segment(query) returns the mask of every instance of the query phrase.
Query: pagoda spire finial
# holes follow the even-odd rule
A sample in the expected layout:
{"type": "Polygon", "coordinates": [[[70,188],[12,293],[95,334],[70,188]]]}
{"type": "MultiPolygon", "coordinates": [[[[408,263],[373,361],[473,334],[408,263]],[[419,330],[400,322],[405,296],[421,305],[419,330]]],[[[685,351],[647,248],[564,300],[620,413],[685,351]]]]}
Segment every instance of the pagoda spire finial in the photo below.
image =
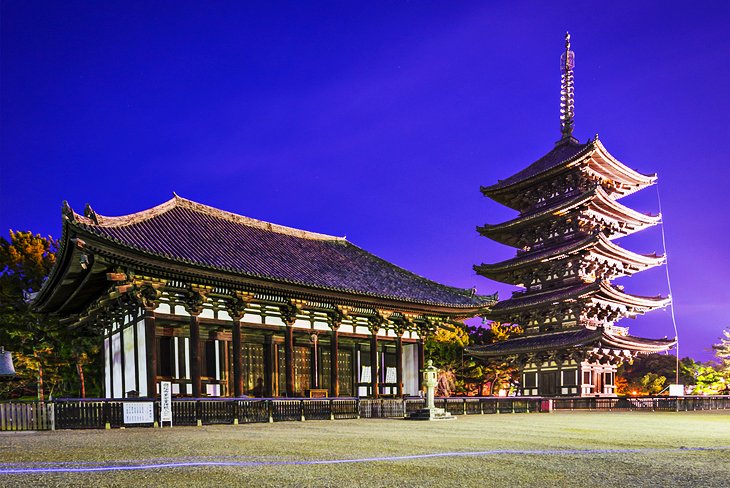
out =
{"type": "Polygon", "coordinates": [[[575,56],[573,51],[570,50],[570,34],[566,31],[565,40],[565,51],[561,56],[560,60],[561,76],[561,90],[560,113],[560,119],[562,139],[568,139],[572,137],[574,125],[574,81],[573,72],[575,56]]]}

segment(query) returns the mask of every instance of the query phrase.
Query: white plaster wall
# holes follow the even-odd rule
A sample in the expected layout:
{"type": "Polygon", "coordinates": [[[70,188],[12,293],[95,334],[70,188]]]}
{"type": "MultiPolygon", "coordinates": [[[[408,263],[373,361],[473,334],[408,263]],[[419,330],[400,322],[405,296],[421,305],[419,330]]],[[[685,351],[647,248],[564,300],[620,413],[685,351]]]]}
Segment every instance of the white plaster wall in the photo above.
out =
{"type": "Polygon", "coordinates": [[[112,350],[113,384],[113,392],[115,398],[123,398],[122,383],[122,368],[121,359],[122,355],[120,339],[120,332],[118,331],[112,335],[111,340],[112,350]]]}
{"type": "Polygon", "coordinates": [[[402,353],[403,367],[403,392],[407,395],[419,395],[418,386],[418,350],[416,344],[404,344],[402,353]]]}
{"type": "Polygon", "coordinates": [[[229,313],[225,310],[219,310],[218,313],[218,319],[221,320],[233,320],[229,313]]]}
{"type": "Polygon", "coordinates": [[[140,382],[138,390],[140,396],[148,396],[147,387],[146,356],[145,328],[144,319],[140,318],[137,323],[138,341],[138,367],[140,382]]]}
{"type": "Polygon", "coordinates": [[[242,321],[247,323],[256,324],[262,324],[262,320],[261,316],[249,313],[246,313],[243,318],[242,321]]]}
{"type": "MultiPolygon", "coordinates": [[[[281,319],[280,317],[268,316],[267,317],[266,315],[264,324],[269,325],[284,326],[285,324],[281,319]]],[[[308,329],[309,325],[307,322],[307,327],[308,329]]]]}
{"type": "Polygon", "coordinates": [[[214,317],[214,313],[212,309],[208,308],[204,308],[200,314],[199,315],[200,318],[206,318],[213,319],[214,317]]]}
{"type": "Polygon", "coordinates": [[[103,345],[104,351],[104,365],[105,387],[105,397],[110,399],[111,395],[111,384],[110,380],[111,378],[110,374],[109,361],[110,354],[109,344],[110,342],[108,338],[106,338],[103,345]]]}
{"type": "Polygon", "coordinates": [[[134,325],[132,325],[123,330],[124,346],[124,367],[125,389],[126,391],[137,390],[137,380],[135,376],[134,337],[134,325]]]}
{"type": "MultiPolygon", "coordinates": [[[[310,321],[302,319],[297,319],[293,325],[293,327],[310,329],[311,328],[310,321]]],[[[283,322],[280,323],[283,325],[283,322]]],[[[267,316],[267,320],[269,319],[267,316]]]]}
{"type": "Polygon", "coordinates": [[[155,312],[168,314],[172,313],[171,311],[171,307],[169,304],[165,303],[160,303],[155,310],[155,312]]]}
{"type": "Polygon", "coordinates": [[[370,333],[367,327],[365,326],[357,326],[355,329],[355,333],[360,334],[370,335],[370,333]]]}
{"type": "Polygon", "coordinates": [[[343,324],[338,328],[339,332],[348,333],[353,333],[353,328],[351,324],[343,324]]]}

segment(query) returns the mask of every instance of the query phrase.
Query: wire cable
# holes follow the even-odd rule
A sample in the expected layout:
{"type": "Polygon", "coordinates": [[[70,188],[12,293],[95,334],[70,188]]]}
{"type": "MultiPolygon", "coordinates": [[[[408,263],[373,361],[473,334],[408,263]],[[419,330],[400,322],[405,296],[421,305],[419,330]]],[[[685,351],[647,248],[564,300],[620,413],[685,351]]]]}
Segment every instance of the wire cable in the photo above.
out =
{"type": "Polygon", "coordinates": [[[664,214],[663,216],[661,201],[658,182],[656,188],[656,191],[659,211],[661,218],[661,232],[664,256],[665,258],[665,268],[670,300],[670,309],[671,317],[674,329],[676,344],[676,370],[675,383],[679,385],[679,341],[678,330],[674,308],[674,296],[672,291],[669,267],[669,261],[667,249],[664,222],[664,214]]]}

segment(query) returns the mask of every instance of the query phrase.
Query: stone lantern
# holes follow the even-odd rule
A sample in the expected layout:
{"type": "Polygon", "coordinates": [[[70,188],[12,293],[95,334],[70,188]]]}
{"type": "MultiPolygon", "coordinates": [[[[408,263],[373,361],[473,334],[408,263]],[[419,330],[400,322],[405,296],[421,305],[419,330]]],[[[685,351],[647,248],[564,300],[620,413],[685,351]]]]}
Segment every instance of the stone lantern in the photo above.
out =
{"type": "Polygon", "coordinates": [[[439,420],[453,420],[456,418],[444,409],[435,407],[434,396],[436,386],[438,382],[438,368],[433,365],[433,360],[428,360],[426,367],[422,370],[423,376],[423,382],[427,389],[426,402],[425,407],[411,414],[408,418],[412,420],[428,420],[432,421],[439,420]]]}

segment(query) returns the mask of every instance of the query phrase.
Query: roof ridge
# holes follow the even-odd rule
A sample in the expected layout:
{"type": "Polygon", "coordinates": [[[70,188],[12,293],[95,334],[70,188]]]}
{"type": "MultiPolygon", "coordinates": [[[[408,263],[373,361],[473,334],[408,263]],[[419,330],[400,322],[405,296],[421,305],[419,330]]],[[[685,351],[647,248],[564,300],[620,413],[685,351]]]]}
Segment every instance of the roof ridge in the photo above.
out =
{"type": "Polygon", "coordinates": [[[173,199],[176,201],[176,205],[185,208],[201,213],[233,222],[278,233],[306,239],[319,240],[329,240],[341,242],[348,242],[345,237],[332,236],[327,234],[313,232],[264,221],[227,211],[186,199],[175,194],[173,199]]]}
{"type": "Polygon", "coordinates": [[[121,227],[135,224],[161,215],[175,208],[184,208],[199,213],[222,219],[231,222],[304,239],[343,242],[348,242],[345,237],[340,237],[293,228],[260,220],[223,210],[187,199],[173,193],[173,198],[151,208],[123,216],[104,216],[100,214],[95,214],[95,220],[89,217],[74,212],[75,219],[87,225],[103,227],[121,227]]]}

